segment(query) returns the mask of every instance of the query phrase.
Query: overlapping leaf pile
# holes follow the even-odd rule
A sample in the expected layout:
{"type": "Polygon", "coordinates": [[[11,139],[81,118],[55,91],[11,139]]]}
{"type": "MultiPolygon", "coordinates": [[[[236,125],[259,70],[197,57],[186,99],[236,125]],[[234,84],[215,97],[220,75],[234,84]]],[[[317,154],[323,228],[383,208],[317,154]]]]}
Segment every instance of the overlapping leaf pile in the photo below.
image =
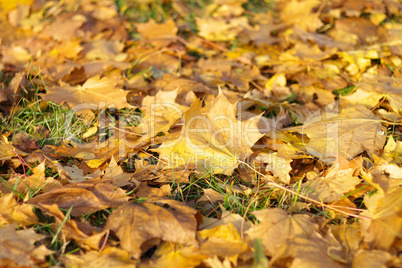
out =
{"type": "Polygon", "coordinates": [[[276,1],[263,13],[245,9],[248,1],[215,1],[200,7],[189,1],[174,0],[156,4],[148,1],[21,1],[1,1],[0,63],[1,77],[0,101],[3,133],[0,142],[0,266],[133,267],[310,267],[400,267],[402,246],[402,144],[399,139],[402,132],[402,36],[401,19],[402,5],[398,0],[375,1],[326,1],[306,0],[276,1]],[[45,111],[57,102],[74,114],[62,124],[63,140],[52,141],[50,133],[55,127],[42,118],[32,131],[10,129],[26,98],[33,102],[27,105],[45,111]],[[170,8],[159,20],[137,21],[123,15],[134,9],[152,13],[152,8],[161,11],[162,6],[170,8]],[[72,133],[73,117],[92,124],[78,136],[72,133]]]}

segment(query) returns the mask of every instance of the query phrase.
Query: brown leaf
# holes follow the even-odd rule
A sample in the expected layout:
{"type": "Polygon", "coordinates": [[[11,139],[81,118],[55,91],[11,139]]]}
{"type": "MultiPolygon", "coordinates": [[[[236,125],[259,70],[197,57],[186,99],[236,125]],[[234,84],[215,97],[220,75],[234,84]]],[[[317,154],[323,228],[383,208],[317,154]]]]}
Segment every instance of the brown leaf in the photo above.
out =
{"type": "Polygon", "coordinates": [[[391,261],[392,257],[388,252],[377,250],[368,250],[360,249],[355,255],[353,262],[352,267],[387,267],[387,263],[391,261]]]}
{"type": "Polygon", "coordinates": [[[310,238],[300,237],[294,237],[276,247],[276,255],[271,259],[270,264],[274,266],[299,267],[318,267],[341,268],[345,267],[343,263],[338,262],[330,257],[327,252],[329,247],[336,247],[340,245],[335,242],[330,244],[331,241],[326,240],[319,236],[317,235],[310,238]]]}
{"type": "Polygon", "coordinates": [[[117,188],[113,184],[101,182],[98,180],[90,180],[85,182],[66,185],[59,189],[52,190],[46,193],[36,196],[27,202],[30,204],[37,205],[49,205],[56,204],[61,208],[68,209],[72,207],[71,215],[76,216],[84,214],[88,214],[111,207],[117,207],[127,202],[129,198],[121,188],[117,188]]]}
{"type": "Polygon", "coordinates": [[[285,130],[290,131],[296,131],[302,134],[306,134],[310,140],[306,148],[307,153],[317,157],[326,162],[331,163],[340,156],[349,159],[365,151],[371,156],[376,152],[383,148],[385,141],[385,129],[370,110],[362,106],[356,106],[343,109],[339,112],[336,110],[321,114],[319,112],[312,115],[304,124],[304,126],[289,128],[285,130]]]}
{"type": "MultiPolygon", "coordinates": [[[[46,214],[55,218],[56,222],[55,230],[61,226],[67,241],[71,238],[81,247],[87,250],[99,250],[100,243],[102,238],[105,235],[106,231],[97,230],[91,226],[91,227],[86,229],[91,229],[91,233],[86,233],[82,230],[81,230],[83,223],[79,223],[73,220],[69,219],[62,224],[65,216],[60,210],[56,204],[48,205],[42,203],[35,205],[35,206],[45,211],[46,214]]],[[[89,225],[88,223],[85,225],[89,225]]]]}
{"type": "Polygon", "coordinates": [[[291,240],[297,237],[308,239],[313,235],[317,226],[311,222],[309,217],[306,215],[296,215],[292,216],[283,210],[278,208],[273,208],[271,209],[265,209],[253,212],[254,214],[260,222],[260,223],[254,226],[246,232],[250,237],[252,239],[258,238],[262,240],[267,255],[271,256],[277,252],[277,247],[282,244],[286,244],[288,240],[291,240]]]}
{"type": "Polygon", "coordinates": [[[240,254],[250,250],[248,244],[241,238],[239,233],[235,227],[230,222],[226,225],[221,225],[208,229],[202,230],[196,233],[202,240],[200,248],[200,253],[211,257],[216,256],[223,257],[223,258],[227,257],[236,267],[237,263],[237,260],[240,254]]]}
{"type": "Polygon", "coordinates": [[[402,85],[402,78],[389,77],[365,76],[361,82],[357,83],[357,87],[356,91],[352,94],[348,95],[342,98],[349,100],[348,101],[353,104],[362,104],[366,106],[371,109],[375,107],[383,97],[387,99],[392,109],[395,113],[402,114],[402,85]]]}
{"type": "Polygon", "coordinates": [[[121,247],[129,252],[134,258],[138,259],[143,251],[153,246],[152,240],[156,239],[192,245],[197,245],[195,234],[197,227],[197,220],[195,216],[197,211],[183,204],[173,200],[166,199],[150,198],[146,202],[138,204],[127,204],[112,212],[108,218],[105,228],[115,232],[119,238],[121,247]]]}
{"type": "Polygon", "coordinates": [[[72,108],[78,105],[91,105],[95,108],[110,107],[114,106],[118,109],[129,107],[132,106],[127,102],[126,97],[128,92],[116,87],[117,80],[113,77],[110,76],[101,78],[98,75],[89,79],[81,86],[71,86],[67,84],[65,85],[48,87],[47,94],[40,94],[43,100],[51,100],[59,104],[66,103],[72,108]]]}
{"type": "Polygon", "coordinates": [[[355,186],[360,183],[360,179],[354,175],[355,170],[351,168],[345,169],[341,169],[335,165],[330,167],[326,175],[322,177],[319,177],[311,181],[306,182],[304,186],[301,187],[305,188],[308,192],[308,197],[309,197],[322,202],[333,202],[337,201],[346,193],[354,190],[355,186]]]}
{"type": "Polygon", "coordinates": [[[369,206],[369,211],[363,214],[367,216],[372,216],[372,220],[364,220],[364,224],[369,226],[364,235],[364,241],[370,245],[373,249],[389,250],[394,241],[397,237],[401,237],[402,231],[402,217],[400,216],[402,212],[402,188],[398,188],[397,190],[377,200],[374,212],[369,206]]]}
{"type": "Polygon", "coordinates": [[[88,251],[84,254],[80,255],[67,254],[63,257],[65,266],[68,268],[79,267],[97,268],[100,267],[110,267],[131,268],[135,268],[137,261],[130,259],[130,255],[127,251],[113,247],[109,247],[100,252],[88,251]]]}
{"type": "Polygon", "coordinates": [[[147,135],[143,138],[149,139],[152,138],[161,132],[165,133],[170,129],[171,125],[181,118],[183,111],[187,110],[187,107],[177,104],[175,100],[176,100],[178,89],[170,91],[158,91],[155,96],[147,96],[143,98],[142,105],[142,110],[144,115],[141,119],[139,126],[133,129],[138,133],[147,135]]]}
{"type": "Polygon", "coordinates": [[[40,190],[45,192],[51,190],[55,188],[61,187],[61,183],[53,178],[50,177],[46,178],[45,175],[45,160],[42,163],[32,169],[33,175],[24,177],[22,177],[18,174],[13,174],[9,180],[5,181],[0,185],[0,189],[3,188],[2,191],[5,192],[11,192],[12,189],[16,190],[20,193],[24,194],[30,192],[36,191],[40,191],[40,190]]]}
{"type": "Polygon", "coordinates": [[[0,229],[0,265],[2,266],[5,261],[7,264],[7,260],[12,260],[15,264],[8,267],[23,266],[35,267],[37,264],[45,262],[45,257],[53,253],[54,252],[48,249],[43,245],[35,246],[34,243],[42,239],[46,236],[39,234],[35,233],[34,229],[29,229],[16,231],[16,226],[13,224],[0,229]]]}

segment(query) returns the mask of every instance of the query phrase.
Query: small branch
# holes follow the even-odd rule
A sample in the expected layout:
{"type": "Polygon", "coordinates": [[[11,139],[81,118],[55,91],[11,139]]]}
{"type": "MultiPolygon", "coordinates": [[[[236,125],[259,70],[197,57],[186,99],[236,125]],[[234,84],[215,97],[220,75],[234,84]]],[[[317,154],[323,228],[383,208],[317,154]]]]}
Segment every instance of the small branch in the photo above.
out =
{"type": "Polygon", "coordinates": [[[277,188],[281,189],[289,193],[296,195],[298,195],[298,198],[301,198],[316,204],[323,207],[328,208],[335,211],[352,217],[357,218],[368,220],[372,220],[372,218],[347,212],[344,211],[336,208],[334,206],[328,205],[313,199],[303,195],[299,194],[293,190],[287,188],[271,180],[266,176],[257,170],[247,163],[243,161],[239,160],[239,162],[245,165],[258,174],[268,180],[268,183],[274,187],[277,188]]]}

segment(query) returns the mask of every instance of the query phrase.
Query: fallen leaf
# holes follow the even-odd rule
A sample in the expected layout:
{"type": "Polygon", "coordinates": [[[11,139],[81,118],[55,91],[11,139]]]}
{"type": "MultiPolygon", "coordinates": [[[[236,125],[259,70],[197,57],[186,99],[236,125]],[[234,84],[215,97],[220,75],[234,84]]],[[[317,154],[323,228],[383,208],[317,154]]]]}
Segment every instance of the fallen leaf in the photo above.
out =
{"type": "Polygon", "coordinates": [[[318,18],[319,13],[314,13],[312,12],[315,7],[319,6],[320,1],[314,0],[301,1],[294,0],[290,1],[284,1],[281,3],[286,3],[282,10],[281,10],[280,14],[282,21],[286,22],[290,24],[295,24],[299,27],[310,32],[314,32],[323,25],[322,21],[318,18]]]}
{"type": "Polygon", "coordinates": [[[216,204],[223,201],[225,197],[226,196],[222,193],[218,192],[215,190],[211,188],[207,188],[209,189],[204,189],[204,193],[201,197],[201,198],[197,200],[197,204],[199,202],[210,202],[214,204],[216,204]]]}
{"type": "Polygon", "coordinates": [[[82,169],[81,169],[75,165],[71,166],[73,167],[65,166],[64,169],[67,173],[69,177],[67,180],[71,183],[76,183],[83,182],[89,179],[93,179],[101,176],[101,172],[102,171],[98,170],[91,174],[85,174],[87,175],[82,174],[84,173],[82,169]]]}
{"type": "Polygon", "coordinates": [[[365,151],[371,156],[376,152],[383,148],[385,141],[385,129],[377,118],[373,115],[371,111],[364,107],[360,106],[356,106],[343,109],[339,112],[335,109],[334,111],[321,114],[320,112],[313,114],[302,126],[285,129],[288,131],[295,131],[307,135],[310,140],[306,147],[307,153],[317,157],[328,163],[332,163],[339,156],[350,159],[365,151]]]}
{"type": "Polygon", "coordinates": [[[284,244],[298,237],[304,239],[309,239],[314,233],[317,226],[310,221],[310,217],[301,214],[292,216],[282,209],[277,208],[265,209],[253,212],[252,214],[261,222],[254,226],[247,231],[246,232],[248,236],[252,239],[260,238],[265,248],[265,252],[268,256],[272,256],[277,253],[277,249],[279,245],[284,244]]]}
{"type": "Polygon", "coordinates": [[[76,106],[81,105],[81,108],[93,107],[99,108],[110,107],[115,107],[119,109],[132,106],[127,102],[126,97],[128,92],[116,87],[117,80],[113,77],[110,76],[101,78],[98,76],[94,76],[86,81],[82,86],[71,86],[67,84],[65,85],[48,87],[47,94],[40,94],[44,101],[51,100],[57,103],[67,103],[72,108],[78,109],[76,106]]]}
{"type": "Polygon", "coordinates": [[[69,219],[64,222],[66,216],[62,213],[56,204],[48,205],[42,203],[34,205],[43,210],[46,214],[55,218],[56,222],[56,227],[55,225],[53,229],[62,228],[67,241],[69,241],[71,237],[81,248],[88,250],[99,250],[101,239],[106,235],[106,231],[97,230],[91,226],[91,228],[93,232],[89,234],[81,230],[78,225],[76,221],[69,219]]]}
{"type": "Polygon", "coordinates": [[[345,267],[343,263],[338,262],[330,257],[327,252],[329,247],[339,247],[339,244],[333,243],[333,244],[317,235],[309,238],[296,236],[281,244],[276,249],[276,254],[270,261],[270,265],[276,266],[305,267],[321,267],[340,268],[345,267]]]}
{"type": "Polygon", "coordinates": [[[212,257],[217,256],[224,258],[228,258],[236,267],[238,258],[240,254],[245,252],[250,249],[247,243],[241,239],[240,235],[235,227],[229,222],[229,223],[225,225],[221,225],[214,227],[210,229],[205,229],[197,232],[197,234],[202,240],[200,247],[200,252],[205,255],[212,257]]]}
{"type": "Polygon", "coordinates": [[[343,97],[343,99],[347,100],[353,104],[361,104],[366,106],[371,109],[377,106],[377,105],[382,98],[387,99],[393,111],[399,114],[402,114],[402,93],[401,95],[402,87],[402,78],[386,77],[376,77],[364,76],[361,82],[357,83],[357,87],[354,93],[343,97]]]}
{"type": "Polygon", "coordinates": [[[175,267],[173,266],[182,267],[195,267],[201,264],[202,260],[203,260],[209,257],[199,252],[198,248],[189,246],[185,246],[181,244],[169,242],[164,242],[160,245],[159,245],[152,258],[149,264],[144,265],[150,267],[175,267]]]}
{"type": "Polygon", "coordinates": [[[109,216],[106,224],[105,229],[109,229],[115,233],[120,240],[121,247],[129,252],[134,258],[138,259],[143,251],[154,245],[152,240],[157,239],[196,246],[197,244],[195,237],[197,226],[197,221],[195,216],[197,211],[177,201],[167,199],[149,198],[146,202],[137,204],[129,203],[113,211],[109,216]]]}
{"type": "Polygon", "coordinates": [[[15,223],[19,226],[29,226],[34,224],[38,222],[38,218],[34,212],[32,206],[24,203],[18,203],[16,199],[12,193],[6,194],[3,193],[0,198],[0,226],[4,227],[5,226],[15,223]]]}
{"type": "Polygon", "coordinates": [[[204,38],[213,41],[227,41],[234,40],[239,33],[245,28],[249,26],[246,17],[236,17],[229,20],[222,18],[196,18],[196,22],[199,30],[199,35],[204,38]]]}
{"type": "Polygon", "coordinates": [[[35,233],[33,229],[29,229],[16,231],[16,225],[12,224],[0,229],[0,265],[3,265],[4,262],[12,267],[19,266],[23,266],[34,267],[46,261],[45,257],[53,253],[53,251],[47,249],[45,245],[36,246],[33,244],[46,237],[40,234],[35,233]],[[12,265],[7,262],[12,262],[12,265]]]}
{"type": "Polygon", "coordinates": [[[172,125],[174,123],[182,116],[182,112],[188,108],[178,104],[174,101],[176,100],[178,89],[171,91],[158,91],[154,97],[148,96],[145,97],[142,102],[142,108],[144,116],[142,117],[138,127],[134,129],[137,133],[144,134],[146,139],[152,138],[161,132],[166,133],[172,125]]]}
{"type": "Polygon", "coordinates": [[[293,168],[289,164],[293,161],[291,159],[287,159],[279,155],[275,152],[276,153],[264,153],[260,154],[254,159],[254,163],[266,163],[267,165],[265,169],[267,171],[272,172],[272,174],[282,182],[286,184],[289,184],[291,179],[289,174],[292,169],[293,168]]]}
{"type": "Polygon", "coordinates": [[[89,180],[85,182],[70,184],[66,185],[61,188],[52,190],[50,191],[34,197],[28,201],[29,204],[38,205],[49,205],[56,204],[61,208],[68,209],[72,207],[71,215],[76,216],[84,214],[88,214],[111,207],[117,207],[127,202],[129,198],[121,188],[117,188],[113,184],[109,183],[100,182],[96,179],[94,180],[89,180]]]}
{"type": "Polygon", "coordinates": [[[18,174],[14,174],[9,180],[3,182],[2,185],[0,183],[0,187],[4,189],[3,192],[8,192],[17,191],[22,194],[28,193],[33,193],[37,191],[41,191],[46,192],[61,186],[60,182],[51,177],[45,178],[45,160],[42,163],[32,169],[33,175],[29,176],[19,176],[18,174]]]}
{"type": "Polygon", "coordinates": [[[257,124],[259,120],[259,117],[252,118],[246,121],[238,121],[236,117],[236,106],[230,103],[221,91],[218,97],[214,100],[207,115],[202,115],[200,111],[202,103],[200,100],[195,100],[191,107],[184,115],[184,125],[179,138],[170,142],[164,142],[156,151],[160,154],[159,158],[166,161],[173,167],[183,166],[185,167],[189,164],[196,164],[198,169],[212,170],[214,174],[220,173],[230,175],[239,163],[238,161],[244,159],[252,153],[251,148],[258,139],[262,137],[258,130],[257,124]]]}
{"type": "Polygon", "coordinates": [[[132,179],[133,175],[133,173],[125,173],[122,168],[118,165],[114,157],[113,155],[109,163],[109,164],[105,170],[105,175],[104,173],[103,178],[111,179],[113,184],[119,187],[129,185],[133,183],[132,179]]]}
{"type": "Polygon", "coordinates": [[[356,185],[360,183],[360,179],[356,176],[354,176],[355,170],[351,168],[345,169],[341,169],[336,164],[328,169],[328,173],[323,176],[307,182],[302,186],[308,193],[308,197],[312,198],[318,201],[326,203],[338,201],[346,193],[354,190],[356,185]]]}
{"type": "Polygon", "coordinates": [[[64,263],[67,268],[84,267],[92,268],[103,267],[111,267],[132,268],[136,268],[137,261],[130,259],[130,255],[127,251],[120,249],[112,247],[106,247],[102,252],[88,251],[85,254],[79,255],[68,254],[62,258],[64,258],[64,263]]]}
{"type": "Polygon", "coordinates": [[[378,250],[368,250],[360,249],[355,255],[352,266],[355,267],[386,267],[388,262],[392,259],[391,255],[387,252],[378,250]]]}
{"type": "MultiPolygon", "coordinates": [[[[372,211],[372,220],[363,220],[368,222],[369,226],[367,230],[364,234],[364,241],[369,244],[372,248],[377,249],[384,250],[388,251],[392,244],[397,237],[401,237],[402,229],[402,219],[400,216],[402,209],[402,188],[398,188],[398,189],[391,193],[377,200],[376,207],[374,211],[372,211]]],[[[367,215],[368,213],[364,213],[367,215]]]]}

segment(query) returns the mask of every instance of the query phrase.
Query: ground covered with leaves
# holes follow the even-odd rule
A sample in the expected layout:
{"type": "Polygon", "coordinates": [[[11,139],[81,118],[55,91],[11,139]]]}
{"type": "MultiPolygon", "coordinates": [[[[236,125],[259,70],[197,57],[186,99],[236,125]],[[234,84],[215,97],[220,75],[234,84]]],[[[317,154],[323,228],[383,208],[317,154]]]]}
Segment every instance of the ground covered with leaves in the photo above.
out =
{"type": "Polygon", "coordinates": [[[234,0],[176,0],[158,1],[136,0],[69,1],[1,0],[0,63],[0,267],[7,267],[269,267],[402,267],[402,261],[402,71],[402,4],[396,0],[326,0],[256,1],[234,0]]]}

